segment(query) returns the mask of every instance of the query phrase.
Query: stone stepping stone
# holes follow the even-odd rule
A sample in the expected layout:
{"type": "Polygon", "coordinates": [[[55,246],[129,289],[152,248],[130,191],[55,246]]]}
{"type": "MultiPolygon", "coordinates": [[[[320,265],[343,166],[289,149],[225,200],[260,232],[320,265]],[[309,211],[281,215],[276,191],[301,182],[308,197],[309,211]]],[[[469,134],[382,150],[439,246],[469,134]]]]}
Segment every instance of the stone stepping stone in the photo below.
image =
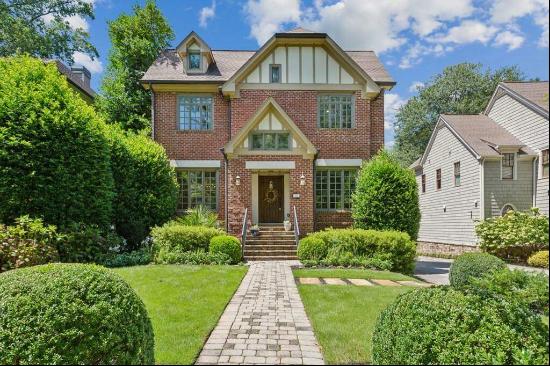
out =
{"type": "Polygon", "coordinates": [[[298,278],[298,282],[301,284],[310,285],[321,285],[321,282],[319,278],[310,278],[304,277],[302,278],[298,278]]]}
{"type": "Polygon", "coordinates": [[[348,279],[349,282],[354,285],[359,286],[373,286],[373,284],[367,280],[365,279],[348,279]]]}
{"type": "Polygon", "coordinates": [[[408,280],[406,281],[396,281],[400,284],[406,286],[425,287],[430,287],[430,284],[414,281],[408,280]]]}
{"type": "Polygon", "coordinates": [[[371,281],[378,285],[383,286],[393,287],[397,287],[402,286],[398,283],[390,280],[376,279],[371,279],[371,281]]]}
{"type": "Polygon", "coordinates": [[[324,282],[328,285],[348,285],[343,279],[337,278],[323,278],[324,282]]]}

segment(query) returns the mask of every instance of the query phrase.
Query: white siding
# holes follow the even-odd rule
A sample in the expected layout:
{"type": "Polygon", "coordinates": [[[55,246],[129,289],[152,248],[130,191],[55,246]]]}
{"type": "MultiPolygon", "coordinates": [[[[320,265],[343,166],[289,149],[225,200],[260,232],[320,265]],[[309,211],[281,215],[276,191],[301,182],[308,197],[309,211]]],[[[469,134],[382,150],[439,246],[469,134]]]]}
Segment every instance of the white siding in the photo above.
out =
{"type": "Polygon", "coordinates": [[[480,173],[479,162],[475,158],[451,132],[445,125],[437,133],[435,140],[424,165],[423,170],[417,173],[421,212],[422,215],[418,240],[425,242],[457,244],[476,244],[477,240],[474,230],[476,220],[480,219],[480,173]],[[454,184],[454,163],[461,161],[461,185],[456,188],[454,184]],[[442,190],[436,190],[436,169],[442,169],[442,190]],[[421,192],[421,173],[426,174],[426,193],[421,192]],[[474,207],[477,200],[479,207],[474,207]],[[446,212],[443,211],[446,205],[446,212]]]}
{"type": "MultiPolygon", "coordinates": [[[[539,114],[533,111],[515,99],[507,95],[504,95],[495,102],[488,115],[494,120],[532,149],[538,153],[549,147],[549,121],[539,114]]],[[[542,212],[548,215],[549,211],[548,190],[548,179],[542,179],[539,172],[539,179],[537,181],[535,205],[540,208],[542,212]]],[[[532,197],[530,201],[532,205],[532,197]]]]}

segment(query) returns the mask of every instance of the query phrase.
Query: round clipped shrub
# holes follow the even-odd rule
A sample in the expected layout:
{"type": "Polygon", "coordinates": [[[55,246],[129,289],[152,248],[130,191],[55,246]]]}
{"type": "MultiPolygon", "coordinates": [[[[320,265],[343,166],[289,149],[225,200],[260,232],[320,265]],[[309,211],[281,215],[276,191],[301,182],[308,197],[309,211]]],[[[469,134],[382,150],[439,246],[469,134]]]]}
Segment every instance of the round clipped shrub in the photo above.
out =
{"type": "Polygon", "coordinates": [[[153,240],[153,248],[157,258],[160,251],[164,254],[169,253],[182,253],[190,251],[199,250],[208,251],[211,239],[216,236],[225,235],[225,232],[219,229],[200,226],[187,226],[179,224],[176,222],[169,222],[160,227],[154,227],[151,231],[151,236],[153,240]]]}
{"type": "Polygon", "coordinates": [[[328,251],[328,247],[324,240],[318,237],[313,234],[313,236],[308,236],[300,240],[297,252],[298,258],[301,260],[310,260],[319,261],[323,259],[327,256],[328,251]]]}
{"type": "Polygon", "coordinates": [[[359,173],[357,180],[355,192],[352,197],[352,215],[355,227],[364,229],[385,230],[394,230],[408,233],[413,240],[417,238],[420,222],[420,214],[418,192],[416,180],[413,172],[403,167],[385,151],[381,151],[378,155],[364,166],[359,173]]]}
{"type": "Polygon", "coordinates": [[[547,250],[543,250],[545,251],[540,251],[535,253],[531,256],[528,259],[528,264],[531,266],[545,268],[549,268],[549,251],[547,250]]]}
{"type": "Polygon", "coordinates": [[[469,285],[472,278],[480,278],[489,273],[506,268],[506,264],[500,259],[488,253],[464,253],[456,258],[456,259],[452,264],[450,270],[449,278],[451,286],[459,288],[469,285]]]}
{"type": "Polygon", "coordinates": [[[129,249],[136,249],[149,233],[151,227],[164,224],[175,214],[177,201],[177,184],[174,171],[170,165],[163,147],[146,136],[127,133],[123,132],[118,125],[110,125],[107,130],[111,149],[111,167],[114,181],[115,197],[113,201],[113,220],[117,233],[127,240],[129,249]]]}
{"type": "Polygon", "coordinates": [[[15,270],[0,274],[0,364],[152,364],[154,360],[154,338],[152,326],[144,304],[128,284],[113,272],[105,268],[93,265],[73,264],[49,264],[39,266],[15,270]]]}
{"type": "Polygon", "coordinates": [[[530,311],[527,307],[512,303],[491,301],[484,301],[477,296],[467,295],[449,287],[417,290],[407,293],[401,296],[380,315],[376,325],[373,337],[373,363],[391,365],[407,364],[411,365],[424,364],[548,364],[548,329],[539,316],[530,311]]]}
{"type": "Polygon", "coordinates": [[[17,217],[27,214],[33,217],[41,217],[46,222],[61,228],[73,222],[83,222],[107,227],[110,223],[113,194],[109,147],[103,132],[103,123],[91,106],[85,103],[69,85],[65,77],[60,75],[54,63],[45,63],[41,60],[26,56],[0,58],[0,222],[11,222],[17,217]]]}
{"type": "Polygon", "coordinates": [[[211,254],[221,253],[225,254],[231,258],[231,263],[236,264],[240,262],[242,258],[242,254],[241,245],[240,241],[235,237],[227,235],[223,235],[214,237],[210,240],[209,251],[211,254]]]}

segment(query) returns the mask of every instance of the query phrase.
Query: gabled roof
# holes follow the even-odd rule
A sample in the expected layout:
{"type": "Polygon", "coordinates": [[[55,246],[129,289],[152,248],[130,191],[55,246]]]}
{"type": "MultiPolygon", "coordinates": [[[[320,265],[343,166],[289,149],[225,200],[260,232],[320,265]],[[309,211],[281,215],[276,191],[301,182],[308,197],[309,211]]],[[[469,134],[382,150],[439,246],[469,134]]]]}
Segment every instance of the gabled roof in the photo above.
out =
{"type": "Polygon", "coordinates": [[[279,119],[283,122],[295,139],[305,147],[305,156],[312,158],[317,152],[317,150],[308,138],[303,133],[299,128],[292,120],[280,105],[272,97],[268,97],[258,109],[254,115],[233,137],[224,147],[224,153],[230,155],[235,152],[235,148],[245,140],[249,134],[265,115],[271,111],[276,114],[279,119]]]}
{"type": "Polygon", "coordinates": [[[83,93],[88,96],[92,99],[96,97],[96,92],[78,76],[74,74],[70,67],[69,67],[59,60],[44,60],[47,62],[54,62],[59,72],[65,76],[68,82],[78,89],[83,93]]]}
{"type": "Polygon", "coordinates": [[[488,115],[495,102],[503,95],[508,95],[525,105],[529,108],[547,118],[549,115],[549,81],[537,81],[535,82],[501,82],[496,89],[484,113],[488,115]]]}
{"type": "Polygon", "coordinates": [[[417,167],[424,164],[434,142],[438,131],[441,126],[446,126],[477,159],[488,157],[500,157],[502,149],[519,149],[520,154],[536,156],[536,153],[531,150],[522,142],[486,115],[441,115],[437,124],[433,132],[427,147],[420,161],[410,167],[417,167]]]}
{"type": "Polygon", "coordinates": [[[187,44],[188,41],[192,39],[196,41],[198,43],[204,48],[206,52],[210,52],[211,50],[207,43],[194,31],[192,31],[176,46],[176,50],[178,50],[182,47],[187,44]]]}

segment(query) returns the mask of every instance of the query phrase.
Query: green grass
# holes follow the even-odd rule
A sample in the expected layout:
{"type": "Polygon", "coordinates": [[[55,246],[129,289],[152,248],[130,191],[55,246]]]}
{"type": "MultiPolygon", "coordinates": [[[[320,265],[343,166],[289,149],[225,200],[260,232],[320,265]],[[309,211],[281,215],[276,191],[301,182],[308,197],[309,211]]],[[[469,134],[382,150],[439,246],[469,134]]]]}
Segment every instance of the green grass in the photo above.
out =
{"type": "Polygon", "coordinates": [[[380,287],[330,286],[298,285],[299,291],[307,314],[312,323],[316,337],[321,346],[325,361],[330,364],[364,364],[372,362],[372,337],[377,318],[381,311],[394,301],[397,296],[413,289],[409,287],[380,287]]]}
{"type": "Polygon", "coordinates": [[[358,269],[309,269],[295,269],[293,272],[295,277],[322,277],[343,278],[366,279],[382,279],[399,281],[402,280],[414,280],[414,278],[402,274],[386,271],[382,271],[358,269]]]}
{"type": "Polygon", "coordinates": [[[132,287],[144,301],[152,321],[155,334],[155,358],[157,364],[190,364],[194,362],[203,345],[241,281],[247,271],[246,267],[222,266],[188,266],[150,265],[115,269],[132,287]]]}

